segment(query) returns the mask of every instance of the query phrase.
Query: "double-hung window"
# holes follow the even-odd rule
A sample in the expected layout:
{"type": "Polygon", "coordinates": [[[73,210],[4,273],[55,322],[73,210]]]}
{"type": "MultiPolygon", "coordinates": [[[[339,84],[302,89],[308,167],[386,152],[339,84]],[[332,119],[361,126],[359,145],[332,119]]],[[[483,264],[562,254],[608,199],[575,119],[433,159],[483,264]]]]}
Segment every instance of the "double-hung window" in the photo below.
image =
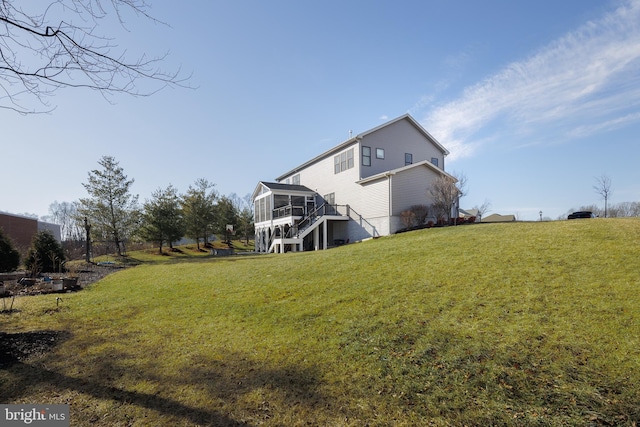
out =
{"type": "Polygon", "coordinates": [[[362,146],[362,165],[365,166],[371,166],[371,147],[366,146],[362,146]]]}
{"type": "Polygon", "coordinates": [[[354,167],[354,149],[352,148],[335,156],[334,157],[334,173],[337,174],[346,170],[354,167]]]}

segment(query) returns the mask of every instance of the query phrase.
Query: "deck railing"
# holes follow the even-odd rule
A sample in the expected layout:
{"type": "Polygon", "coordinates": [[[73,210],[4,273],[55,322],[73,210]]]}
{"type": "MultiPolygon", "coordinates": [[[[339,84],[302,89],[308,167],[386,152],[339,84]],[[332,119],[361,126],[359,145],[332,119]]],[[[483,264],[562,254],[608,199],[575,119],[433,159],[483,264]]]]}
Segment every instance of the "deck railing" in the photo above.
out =
{"type": "Polygon", "coordinates": [[[304,216],[305,212],[305,206],[299,206],[287,205],[274,209],[273,210],[273,219],[284,217],[295,216],[304,216]]]}

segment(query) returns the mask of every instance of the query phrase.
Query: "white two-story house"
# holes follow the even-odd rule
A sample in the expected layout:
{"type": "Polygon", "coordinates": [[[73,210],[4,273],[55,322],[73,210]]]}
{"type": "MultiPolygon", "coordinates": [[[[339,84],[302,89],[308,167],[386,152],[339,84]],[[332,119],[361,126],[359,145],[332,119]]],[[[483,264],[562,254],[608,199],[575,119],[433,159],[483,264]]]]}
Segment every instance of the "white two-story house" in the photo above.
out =
{"type": "Polygon", "coordinates": [[[414,205],[430,205],[429,187],[434,179],[447,174],[444,169],[444,161],[448,151],[416,121],[407,114],[351,138],[276,178],[276,182],[259,182],[254,192],[256,252],[278,252],[326,249],[333,246],[391,234],[404,227],[399,214],[414,205]]]}

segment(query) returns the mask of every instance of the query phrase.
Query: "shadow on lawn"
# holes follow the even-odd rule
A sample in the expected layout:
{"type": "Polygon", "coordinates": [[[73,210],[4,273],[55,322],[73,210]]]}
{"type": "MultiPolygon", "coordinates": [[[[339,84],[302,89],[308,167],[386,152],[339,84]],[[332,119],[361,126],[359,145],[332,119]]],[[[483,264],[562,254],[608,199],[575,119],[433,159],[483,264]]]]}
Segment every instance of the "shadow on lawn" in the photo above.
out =
{"type": "MultiPolygon", "coordinates": [[[[148,380],[181,389],[191,389],[203,394],[203,398],[209,397],[212,402],[221,401],[232,406],[245,395],[259,389],[264,391],[266,398],[252,407],[245,403],[245,417],[261,424],[272,417],[269,399],[276,395],[290,407],[310,408],[321,406],[326,407],[326,399],[316,393],[318,384],[317,375],[311,370],[292,367],[272,368],[263,365],[241,354],[230,354],[222,360],[214,361],[202,354],[184,361],[183,368],[178,370],[173,378],[166,378],[155,375],[153,368],[134,373],[118,362],[127,358],[124,354],[108,354],[103,359],[90,361],[82,377],[73,377],[44,367],[24,353],[6,360],[0,367],[13,377],[11,384],[0,385],[0,402],[18,401],[22,397],[28,397],[30,391],[43,387],[61,391],[68,390],[84,394],[100,400],[107,400],[148,409],[159,413],[164,417],[176,419],[199,425],[230,426],[252,426],[245,421],[235,419],[219,411],[191,406],[161,395],[128,390],[110,385],[120,378],[130,376],[143,380],[148,380]]],[[[70,334],[61,331],[56,338],[54,331],[41,331],[19,334],[2,334],[5,339],[9,337],[15,342],[24,337],[33,342],[41,338],[46,341],[33,356],[42,356],[45,350],[51,350],[53,346],[70,338],[70,334]]],[[[98,420],[98,414],[85,413],[84,416],[98,420]]]]}
{"type": "MultiPolygon", "coordinates": [[[[36,365],[32,365],[21,362],[16,362],[12,370],[14,374],[24,373],[26,378],[22,383],[25,389],[44,384],[48,384],[57,389],[64,389],[71,390],[92,396],[98,399],[106,399],[150,409],[171,417],[180,418],[199,425],[232,426],[251,426],[244,422],[238,421],[212,410],[205,410],[188,406],[176,401],[156,395],[124,390],[119,388],[101,384],[79,378],[75,378],[42,368],[36,365]]],[[[13,396],[3,396],[2,401],[8,401],[13,396]]]]}

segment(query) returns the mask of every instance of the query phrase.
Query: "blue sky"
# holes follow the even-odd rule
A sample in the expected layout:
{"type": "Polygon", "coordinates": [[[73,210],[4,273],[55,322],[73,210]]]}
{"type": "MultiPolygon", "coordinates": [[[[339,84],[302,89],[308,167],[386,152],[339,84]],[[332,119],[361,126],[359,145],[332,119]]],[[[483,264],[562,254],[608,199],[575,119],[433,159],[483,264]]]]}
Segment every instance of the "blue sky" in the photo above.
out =
{"type": "Polygon", "coordinates": [[[640,201],[640,176],[637,165],[640,155],[640,0],[445,1],[441,0],[401,1],[193,1],[181,3],[151,0],[153,17],[170,24],[170,28],[127,16],[127,31],[115,25],[102,28],[128,56],[169,54],[162,67],[191,74],[192,89],[166,89],[149,97],[111,96],[107,101],[98,93],[72,89],[60,91],[49,101],[57,107],[52,113],[22,116],[0,108],[2,130],[0,141],[3,178],[0,190],[0,211],[47,215],[49,204],[87,197],[82,184],[103,154],[114,156],[134,183],[132,190],[144,202],[155,189],[172,184],[183,193],[197,178],[207,178],[221,195],[251,193],[259,180],[269,181],[348,138],[351,130],[355,135],[408,112],[451,152],[444,163],[448,171],[465,174],[468,184],[462,207],[470,207],[490,201],[492,213],[517,214],[520,219],[536,220],[540,212],[553,219],[578,206],[603,203],[592,188],[597,176],[608,175],[612,181],[612,202],[640,201]]]}

